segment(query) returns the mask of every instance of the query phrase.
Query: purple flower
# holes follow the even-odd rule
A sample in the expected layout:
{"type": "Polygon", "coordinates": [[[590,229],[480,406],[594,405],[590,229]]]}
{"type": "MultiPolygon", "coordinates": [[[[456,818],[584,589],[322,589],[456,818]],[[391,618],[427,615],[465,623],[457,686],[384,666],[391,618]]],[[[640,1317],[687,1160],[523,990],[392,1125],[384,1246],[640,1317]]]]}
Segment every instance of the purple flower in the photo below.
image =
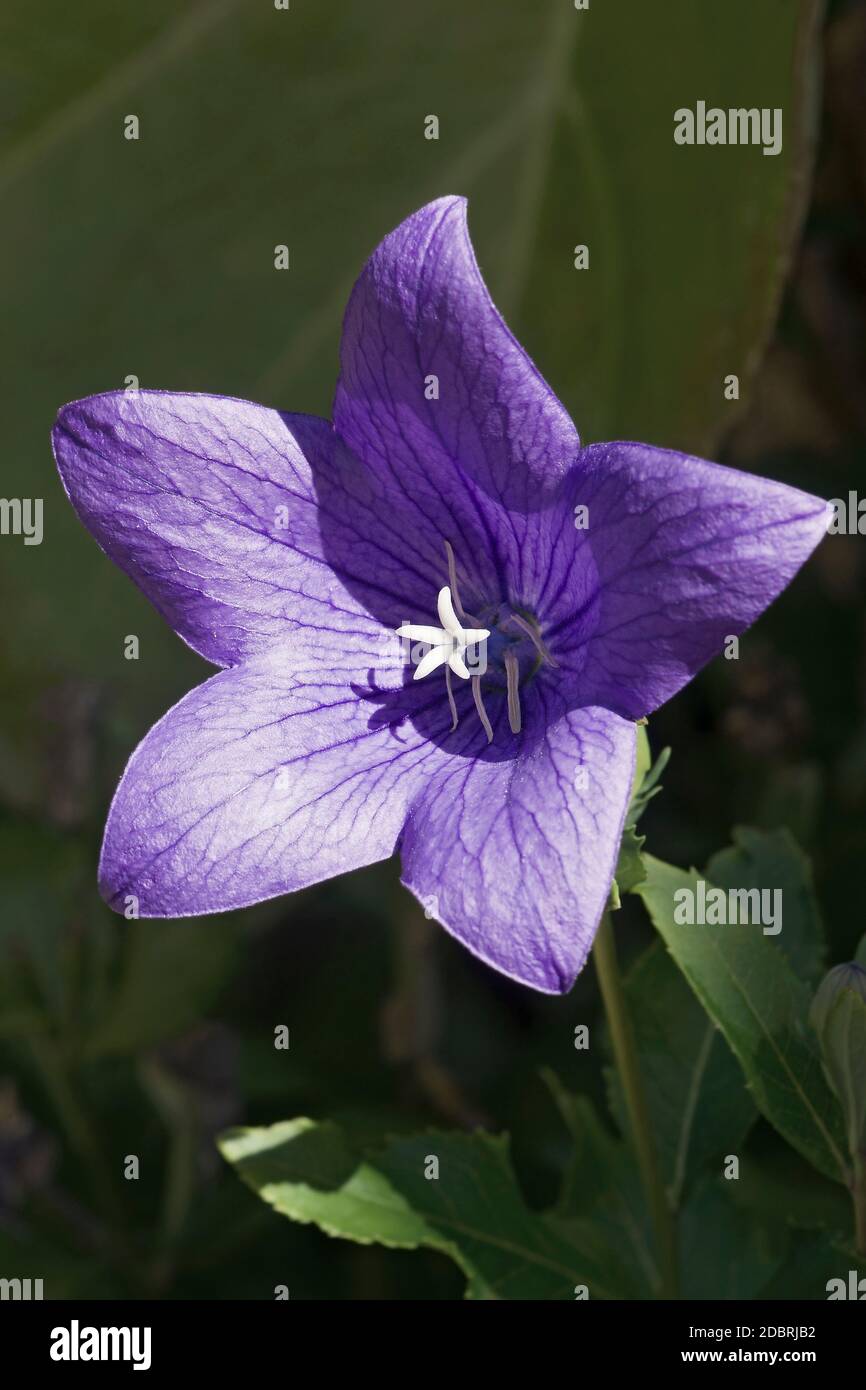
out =
{"type": "Polygon", "coordinates": [[[98,395],[63,408],[54,431],[55,456],[69,497],[85,525],[189,645],[222,670],[185,697],[153,728],[132,756],[110,809],[100,864],[101,892],[120,911],[134,898],[143,917],[187,916],[241,907],[401,853],[403,881],[431,914],[483,961],[527,985],[549,992],[567,991],[586,959],[612,881],[634,770],[637,721],[671,697],[777,596],[824,535],[831,509],[805,492],[635,442],[581,446],[572,421],[498,315],[481,278],[467,232],[464,199],[442,198],[416,212],[379,245],[354,289],[345,318],[333,423],[224,397],[139,391],[98,395]]]}

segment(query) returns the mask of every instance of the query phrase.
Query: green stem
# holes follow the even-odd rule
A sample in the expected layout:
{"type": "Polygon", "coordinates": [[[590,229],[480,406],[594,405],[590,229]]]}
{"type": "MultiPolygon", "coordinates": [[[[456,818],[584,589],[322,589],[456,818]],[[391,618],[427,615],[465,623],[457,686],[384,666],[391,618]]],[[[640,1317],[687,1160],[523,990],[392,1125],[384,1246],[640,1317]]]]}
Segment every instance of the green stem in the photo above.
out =
{"type": "Polygon", "coordinates": [[[676,1236],[672,1214],[659,1167],[631,1024],[620,977],[610,913],[605,910],[595,939],[593,955],[609,1029],[614,1057],[622,1085],[634,1144],[646,1197],[651,1214],[661,1274],[661,1296],[672,1299],[678,1297],[676,1236]]]}

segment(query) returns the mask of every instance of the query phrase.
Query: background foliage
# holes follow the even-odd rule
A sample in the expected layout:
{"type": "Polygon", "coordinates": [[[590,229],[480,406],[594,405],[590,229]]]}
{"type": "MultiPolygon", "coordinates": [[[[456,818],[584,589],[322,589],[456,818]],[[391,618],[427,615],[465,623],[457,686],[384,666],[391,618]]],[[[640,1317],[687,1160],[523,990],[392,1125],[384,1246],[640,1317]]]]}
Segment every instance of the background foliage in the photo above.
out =
{"type": "MultiPolygon", "coordinates": [[[[365,257],[385,232],[429,197],[467,193],[473,239],[493,296],[575,417],[585,440],[628,436],[692,449],[835,498],[858,486],[866,456],[866,95],[866,5],[786,0],[697,5],[692,0],[499,3],[297,0],[283,13],[266,0],[154,0],[146,5],[8,1],[0,21],[0,266],[5,381],[3,495],[45,498],[45,543],[0,539],[0,1275],[43,1277],[52,1296],[272,1297],[278,1283],[300,1298],[570,1297],[577,1270],[601,1293],[647,1297],[657,1272],[590,967],[566,1000],[537,997],[486,970],[416,913],[388,864],[233,917],[184,923],[121,923],[95,897],[95,864],[106,805],[127,756],[148,725],[210,669],[182,645],[79,527],[54,474],[47,433],[60,403],[138,377],[142,385],[226,392],[290,409],[328,413],[343,304],[365,257]],[[696,102],[785,108],[784,154],[675,147],[671,112],[696,102]],[[428,1152],[449,1165],[449,1185],[418,1178],[428,1152]],[[291,247],[291,271],[273,270],[275,244],[291,247]],[[742,400],[724,400],[723,377],[740,375],[742,400]],[[141,660],[122,659],[127,633],[140,636],[141,660]],[[590,245],[590,270],[574,271],[575,244],[590,245]],[[139,142],[121,137],[127,113],[141,119],[139,142]],[[440,140],[422,139],[426,114],[440,116],[440,140]],[[590,1051],[573,1048],[577,1025],[590,1026],[590,1051]],[[276,1025],[290,1028],[290,1049],[273,1049],[276,1025]],[[140,1157],[139,1181],[123,1178],[128,1154],[140,1157]]],[[[863,550],[859,536],[834,536],[743,644],[740,662],[717,662],[652,721],[651,740],[675,754],[640,826],[655,859],[615,919],[666,1182],[679,1203],[683,1290],[695,1297],[823,1296],[824,1280],[849,1267],[832,1242],[850,1227],[846,1194],[832,1178],[835,1110],[800,1016],[824,965],[852,957],[863,930],[866,775],[863,550]],[[660,904],[664,863],[704,865],[746,825],[709,874],[750,874],[798,900],[798,925],[748,963],[761,1027],[730,1004],[740,946],[726,937],[724,961],[685,957],[660,904]],[[740,1183],[720,1183],[720,1153],[746,1154],[740,1183]],[[804,1124],[784,1071],[795,1069],[817,1123],[804,1124]]]]}

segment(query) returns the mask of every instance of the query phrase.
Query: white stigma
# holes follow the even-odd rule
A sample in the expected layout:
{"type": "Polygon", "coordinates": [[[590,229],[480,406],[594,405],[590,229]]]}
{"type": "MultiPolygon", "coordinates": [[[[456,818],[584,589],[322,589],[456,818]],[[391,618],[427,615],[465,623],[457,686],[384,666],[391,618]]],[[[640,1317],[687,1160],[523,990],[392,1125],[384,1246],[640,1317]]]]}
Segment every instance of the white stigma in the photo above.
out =
{"type": "Polygon", "coordinates": [[[463,628],[455,612],[450,587],[446,586],[439,591],[437,607],[441,628],[417,624],[404,624],[395,631],[398,637],[430,645],[431,649],[420,661],[415,669],[414,680],[422,679],[446,663],[450,670],[463,679],[470,679],[471,673],[466,664],[464,657],[467,648],[485,641],[490,635],[489,629],[463,628]]]}

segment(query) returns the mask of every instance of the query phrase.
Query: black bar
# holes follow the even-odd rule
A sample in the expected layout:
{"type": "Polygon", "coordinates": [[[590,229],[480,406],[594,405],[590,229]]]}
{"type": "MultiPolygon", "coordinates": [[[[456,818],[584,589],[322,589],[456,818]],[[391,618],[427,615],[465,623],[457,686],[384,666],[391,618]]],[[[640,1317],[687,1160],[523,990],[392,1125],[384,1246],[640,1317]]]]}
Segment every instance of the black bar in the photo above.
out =
{"type": "Polygon", "coordinates": [[[206,1376],[243,1375],[246,1382],[257,1376],[332,1380],[335,1368],[344,1364],[352,1374],[392,1374],[398,1355],[402,1378],[418,1375],[426,1381],[437,1364],[450,1376],[462,1375],[474,1362],[489,1380],[499,1363],[512,1373],[536,1367],[539,1376],[566,1372],[593,1374],[603,1365],[613,1373],[634,1370],[649,1376],[678,1367],[807,1367],[826,1378],[828,1372],[860,1364],[865,1310],[838,1302],[710,1303],[527,1303],[287,1302],[4,1302],[0,1307],[0,1348],[4,1365],[68,1375],[133,1372],[134,1358],[151,1377],[192,1366],[206,1376]],[[93,1349],[105,1353],[107,1360],[83,1359],[93,1349]],[[62,1351],[79,1359],[54,1359],[62,1351]],[[115,1349],[127,1359],[110,1359],[115,1349]]]}

